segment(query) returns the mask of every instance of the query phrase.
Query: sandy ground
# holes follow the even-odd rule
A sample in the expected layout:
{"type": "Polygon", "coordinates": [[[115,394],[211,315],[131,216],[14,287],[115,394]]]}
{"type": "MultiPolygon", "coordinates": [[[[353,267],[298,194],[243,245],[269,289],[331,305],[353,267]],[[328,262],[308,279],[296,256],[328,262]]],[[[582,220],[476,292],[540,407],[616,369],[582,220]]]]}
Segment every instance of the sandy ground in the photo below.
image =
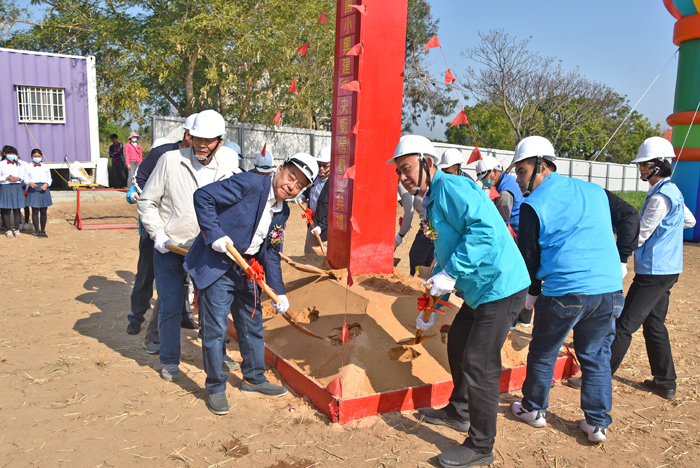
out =
{"type": "MultiPolygon", "coordinates": [[[[464,436],[447,428],[418,424],[414,412],[371,417],[339,427],[293,393],[276,400],[246,398],[239,392],[240,372],[230,374],[228,396],[232,412],[222,417],[213,416],[205,407],[201,353],[194,331],[183,331],[183,369],[188,374],[178,383],[163,382],[155,369],[159,358],[147,354],[141,346],[145,331],[135,337],[126,334],[129,299],[137,258],[137,236],[135,230],[79,232],[71,226],[75,204],[61,201],[50,209],[49,240],[25,235],[18,240],[0,239],[2,313],[0,320],[0,468],[32,466],[88,466],[297,467],[434,467],[436,454],[462,443],[464,436]]],[[[593,446],[577,426],[582,415],[577,391],[557,383],[551,392],[547,428],[535,429],[513,419],[508,405],[520,397],[519,391],[502,394],[494,467],[696,467],[700,465],[698,396],[700,353],[698,342],[698,269],[700,265],[700,247],[686,244],[686,270],[672,292],[668,322],[678,374],[678,399],[669,402],[645,391],[639,384],[649,374],[641,331],[614,381],[614,420],[605,445],[593,446]]],[[[84,202],[83,215],[121,221],[133,218],[135,210],[121,200],[84,202]]],[[[304,241],[302,220],[293,210],[284,251],[293,256],[301,253],[304,241]]],[[[410,241],[396,251],[405,270],[410,241]]],[[[229,355],[239,360],[236,343],[229,344],[229,355]]]]}

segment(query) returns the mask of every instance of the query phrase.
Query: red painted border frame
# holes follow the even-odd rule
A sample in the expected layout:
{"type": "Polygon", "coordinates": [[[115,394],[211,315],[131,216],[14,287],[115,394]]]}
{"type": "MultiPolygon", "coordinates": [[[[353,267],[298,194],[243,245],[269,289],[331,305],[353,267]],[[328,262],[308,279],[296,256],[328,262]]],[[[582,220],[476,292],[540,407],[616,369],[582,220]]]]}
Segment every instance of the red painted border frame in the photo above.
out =
{"type": "MultiPolygon", "coordinates": [[[[337,398],[290,363],[265,347],[265,363],[277,371],[288,386],[298,394],[307,397],[315,407],[333,421],[342,425],[354,420],[378,414],[401,411],[408,411],[421,408],[446,405],[453,388],[453,381],[446,381],[355,398],[347,399],[337,398]]],[[[499,386],[500,393],[522,388],[526,374],[526,365],[502,370],[499,386]]],[[[560,380],[575,374],[579,371],[573,356],[564,354],[557,359],[554,371],[554,380],[560,380]]],[[[233,322],[229,320],[228,332],[235,340],[237,338],[233,322]]]]}

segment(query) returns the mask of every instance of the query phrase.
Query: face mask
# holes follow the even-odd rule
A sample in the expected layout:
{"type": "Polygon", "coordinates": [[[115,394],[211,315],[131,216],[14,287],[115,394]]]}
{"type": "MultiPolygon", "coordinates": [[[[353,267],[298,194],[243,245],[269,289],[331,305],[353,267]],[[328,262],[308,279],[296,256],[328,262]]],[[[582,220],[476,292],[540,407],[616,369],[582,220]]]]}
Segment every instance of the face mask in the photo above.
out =
{"type": "Polygon", "coordinates": [[[482,180],[482,184],[483,184],[485,188],[489,188],[490,189],[492,187],[493,183],[489,177],[488,176],[483,179],[482,180]]]}
{"type": "Polygon", "coordinates": [[[9,154],[7,155],[6,156],[7,160],[13,162],[15,161],[17,156],[13,154],[9,154]]]}
{"type": "Polygon", "coordinates": [[[42,158],[40,157],[35,157],[31,159],[34,161],[33,162],[37,164],[40,164],[42,162],[42,158]]]}
{"type": "Polygon", "coordinates": [[[136,142],[138,141],[138,138],[134,137],[130,139],[132,140],[131,141],[135,143],[136,142]]]}

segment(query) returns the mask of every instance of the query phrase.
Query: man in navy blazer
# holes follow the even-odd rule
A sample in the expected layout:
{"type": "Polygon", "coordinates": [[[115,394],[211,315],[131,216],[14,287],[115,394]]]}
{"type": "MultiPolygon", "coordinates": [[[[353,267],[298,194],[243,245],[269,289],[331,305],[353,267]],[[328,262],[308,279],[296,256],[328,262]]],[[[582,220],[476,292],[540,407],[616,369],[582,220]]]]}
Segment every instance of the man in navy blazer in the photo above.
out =
{"type": "Polygon", "coordinates": [[[273,305],[278,313],[285,314],[289,307],[281,272],[279,252],[282,246],[282,234],[290,210],[284,201],[295,197],[314,180],[318,172],[318,166],[314,158],[308,154],[298,153],[286,159],[271,178],[248,172],[200,188],[194,195],[194,205],[201,231],[185,259],[185,268],[198,287],[202,332],[203,364],[207,376],[205,385],[209,392],[208,407],[215,414],[228,414],[228,402],[225,394],[227,378],[222,372],[222,350],[228,325],[228,315],[230,310],[237,333],[242,359],[241,369],[243,376],[241,390],[245,393],[261,393],[268,397],[277,397],[286,394],[286,388],[269,383],[265,376],[263,321],[260,303],[260,288],[226,255],[228,243],[233,245],[249,262],[254,259],[263,266],[267,283],[279,296],[281,302],[273,305]]]}

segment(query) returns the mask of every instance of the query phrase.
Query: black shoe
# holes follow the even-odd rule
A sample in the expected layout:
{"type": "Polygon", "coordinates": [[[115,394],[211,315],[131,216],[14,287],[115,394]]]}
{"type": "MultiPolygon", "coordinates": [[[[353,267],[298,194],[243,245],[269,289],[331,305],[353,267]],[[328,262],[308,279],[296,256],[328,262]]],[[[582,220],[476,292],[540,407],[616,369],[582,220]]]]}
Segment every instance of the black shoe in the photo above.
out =
{"type": "Polygon", "coordinates": [[[183,315],[181,321],[181,327],[185,329],[190,329],[194,330],[199,329],[199,326],[194,320],[190,314],[186,314],[188,315],[183,315]]]}
{"type": "Polygon", "coordinates": [[[44,236],[41,235],[41,231],[36,231],[34,234],[34,235],[36,238],[40,238],[44,236]]]}
{"type": "Polygon", "coordinates": [[[280,397],[287,394],[287,389],[282,386],[275,385],[267,381],[261,384],[252,385],[247,383],[248,382],[243,381],[241,385],[241,392],[249,394],[253,393],[258,393],[273,398],[280,397]]]}
{"type": "Polygon", "coordinates": [[[42,238],[46,238],[50,237],[46,234],[46,232],[42,230],[41,232],[41,236],[42,238]]]}
{"type": "Polygon", "coordinates": [[[217,393],[210,394],[207,399],[207,406],[211,412],[217,415],[226,415],[229,411],[229,407],[225,391],[217,393]]]}
{"type": "Polygon", "coordinates": [[[648,379],[643,382],[643,386],[648,388],[654,393],[668,400],[674,400],[676,393],[676,389],[667,389],[662,387],[658,384],[652,379],[648,379]]]}
{"type": "Polygon", "coordinates": [[[127,334],[132,335],[136,335],[140,333],[141,325],[139,324],[133,323],[131,321],[127,327],[127,334]]]}
{"type": "Polygon", "coordinates": [[[459,432],[467,433],[470,427],[470,421],[463,421],[447,417],[447,412],[443,409],[424,408],[419,411],[425,421],[431,424],[438,425],[445,425],[459,432]]]}
{"type": "Polygon", "coordinates": [[[492,451],[485,453],[480,453],[475,450],[464,445],[460,445],[454,449],[443,453],[438,456],[438,460],[441,466],[445,468],[469,468],[474,467],[487,466],[493,463],[495,459],[492,451]]]}
{"type": "Polygon", "coordinates": [[[570,387],[581,390],[582,386],[582,378],[580,377],[569,377],[567,380],[567,383],[570,387]]]}

